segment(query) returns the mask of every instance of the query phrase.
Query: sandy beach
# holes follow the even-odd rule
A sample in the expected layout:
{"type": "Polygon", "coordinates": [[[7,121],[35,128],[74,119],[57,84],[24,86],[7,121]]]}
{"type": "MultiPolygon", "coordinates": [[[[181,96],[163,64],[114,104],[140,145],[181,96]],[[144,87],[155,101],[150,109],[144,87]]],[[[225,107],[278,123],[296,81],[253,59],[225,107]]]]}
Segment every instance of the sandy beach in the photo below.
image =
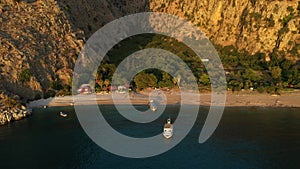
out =
{"type": "MultiPolygon", "coordinates": [[[[118,93],[81,95],[71,96],[67,96],[44,99],[39,100],[31,102],[26,106],[31,108],[47,106],[49,107],[54,106],[74,106],[74,98],[76,104],[82,105],[99,104],[99,105],[104,104],[148,104],[150,99],[154,99],[158,101],[162,104],[181,104],[181,98],[179,92],[160,92],[160,94],[153,95],[153,93],[141,92],[143,93],[132,93],[122,94],[118,93]]],[[[230,107],[239,106],[239,107],[246,106],[271,107],[300,107],[300,91],[289,93],[282,93],[281,95],[277,95],[261,94],[253,92],[243,92],[235,93],[227,92],[226,97],[226,107],[230,107]]],[[[195,94],[190,93],[189,96],[190,96],[188,100],[185,100],[183,104],[199,105],[206,106],[211,106],[211,93],[200,93],[200,96],[195,94]],[[200,97],[200,102],[197,101],[197,97],[200,97]]]]}

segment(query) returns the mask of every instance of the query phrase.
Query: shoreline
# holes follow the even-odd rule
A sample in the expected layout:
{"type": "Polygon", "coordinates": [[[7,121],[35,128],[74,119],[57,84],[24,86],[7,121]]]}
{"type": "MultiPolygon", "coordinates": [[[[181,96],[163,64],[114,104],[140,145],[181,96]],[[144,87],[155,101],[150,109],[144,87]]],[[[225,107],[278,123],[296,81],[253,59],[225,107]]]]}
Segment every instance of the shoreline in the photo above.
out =
{"type": "MultiPolygon", "coordinates": [[[[300,107],[300,92],[285,93],[278,95],[263,94],[252,92],[243,92],[235,93],[227,92],[226,97],[225,107],[300,107]]],[[[76,101],[76,105],[88,105],[95,104],[102,105],[125,104],[144,105],[148,104],[149,100],[149,93],[144,92],[142,93],[132,93],[126,94],[114,93],[114,100],[111,93],[107,94],[75,95],[74,99],[79,99],[80,102],[76,101]],[[126,101],[129,100],[130,102],[126,101]]],[[[49,107],[72,106],[74,105],[73,96],[61,96],[63,97],[58,97],[38,100],[30,102],[27,106],[28,108],[49,107]]],[[[196,94],[190,93],[190,99],[184,102],[183,104],[197,105],[204,106],[211,106],[211,93],[200,93],[200,96],[196,94]],[[200,97],[200,102],[197,102],[197,97],[200,97]]],[[[180,104],[180,93],[176,92],[163,93],[159,95],[151,96],[151,100],[152,99],[158,100],[161,104],[180,104]]]]}

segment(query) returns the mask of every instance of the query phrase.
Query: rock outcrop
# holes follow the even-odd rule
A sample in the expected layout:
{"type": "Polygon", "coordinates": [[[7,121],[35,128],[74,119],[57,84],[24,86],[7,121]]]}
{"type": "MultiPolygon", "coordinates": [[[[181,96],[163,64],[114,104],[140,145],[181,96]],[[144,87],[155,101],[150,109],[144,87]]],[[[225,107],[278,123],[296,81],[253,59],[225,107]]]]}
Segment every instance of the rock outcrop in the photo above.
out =
{"type": "Polygon", "coordinates": [[[18,103],[18,102],[16,99],[19,99],[15,96],[12,98],[8,96],[1,92],[0,93],[0,125],[3,125],[8,123],[14,121],[20,120],[28,116],[32,113],[31,109],[28,109],[24,106],[18,103]],[[15,99],[13,99],[14,97],[15,99]]]}
{"type": "Polygon", "coordinates": [[[0,107],[0,125],[4,125],[13,121],[21,120],[21,119],[25,118],[30,115],[31,115],[31,110],[27,110],[26,107],[21,108],[23,109],[17,108],[5,109],[1,109],[0,107]]]}

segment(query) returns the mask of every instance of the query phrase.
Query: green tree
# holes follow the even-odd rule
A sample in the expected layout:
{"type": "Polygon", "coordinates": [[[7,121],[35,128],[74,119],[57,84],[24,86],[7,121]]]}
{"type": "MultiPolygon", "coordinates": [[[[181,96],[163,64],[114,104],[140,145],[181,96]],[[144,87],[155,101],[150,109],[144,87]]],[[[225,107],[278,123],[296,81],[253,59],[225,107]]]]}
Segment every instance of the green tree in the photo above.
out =
{"type": "Polygon", "coordinates": [[[233,80],[230,80],[228,84],[231,88],[233,92],[236,91],[240,91],[243,85],[244,84],[239,81],[235,79],[231,79],[233,80]]]}
{"type": "Polygon", "coordinates": [[[109,91],[109,86],[111,83],[112,82],[108,79],[105,79],[103,82],[101,89],[101,90],[105,91],[109,91]],[[104,84],[105,87],[103,87],[104,84]]]}
{"type": "Polygon", "coordinates": [[[291,82],[291,84],[294,84],[295,85],[300,83],[300,66],[296,65],[292,67],[288,76],[289,80],[287,80],[291,82]]]}
{"type": "Polygon", "coordinates": [[[272,67],[271,70],[272,78],[276,81],[277,81],[281,80],[281,76],[282,70],[279,66],[274,66],[276,67],[272,67]]]}
{"type": "Polygon", "coordinates": [[[59,90],[60,90],[64,87],[58,82],[60,81],[54,80],[56,81],[52,81],[50,82],[50,86],[52,89],[59,90]]]}
{"type": "Polygon", "coordinates": [[[204,85],[209,85],[210,83],[209,75],[205,73],[201,75],[200,78],[200,83],[204,85]]]}
{"type": "Polygon", "coordinates": [[[105,79],[104,83],[103,84],[107,87],[109,87],[110,83],[110,80],[109,79],[105,79]]]}
{"type": "Polygon", "coordinates": [[[101,80],[96,80],[96,82],[99,88],[96,89],[98,90],[102,90],[104,83],[104,81],[100,79],[101,80]]]}
{"type": "Polygon", "coordinates": [[[100,79],[104,80],[107,79],[111,80],[112,77],[116,69],[116,65],[112,64],[107,64],[108,63],[104,64],[100,64],[102,65],[98,68],[97,72],[96,79],[100,80],[100,79]]]}
{"type": "Polygon", "coordinates": [[[159,87],[164,87],[173,88],[174,86],[172,75],[171,77],[168,73],[164,72],[162,74],[162,79],[158,84],[159,87]]]}
{"type": "Polygon", "coordinates": [[[261,80],[261,76],[259,75],[260,73],[256,71],[252,70],[254,69],[249,68],[247,69],[246,69],[244,73],[242,75],[243,80],[250,80],[252,82],[256,82],[261,80]]]}
{"type": "Polygon", "coordinates": [[[134,77],[134,81],[138,89],[144,89],[148,87],[155,87],[157,84],[157,79],[155,75],[151,74],[147,74],[143,72],[138,74],[134,77]]]}
{"type": "Polygon", "coordinates": [[[44,95],[44,99],[46,99],[50,97],[54,97],[56,93],[52,88],[48,88],[45,92],[44,95]]]}
{"type": "Polygon", "coordinates": [[[246,80],[244,83],[243,88],[246,90],[251,89],[249,88],[253,86],[253,84],[251,80],[246,80]]]}

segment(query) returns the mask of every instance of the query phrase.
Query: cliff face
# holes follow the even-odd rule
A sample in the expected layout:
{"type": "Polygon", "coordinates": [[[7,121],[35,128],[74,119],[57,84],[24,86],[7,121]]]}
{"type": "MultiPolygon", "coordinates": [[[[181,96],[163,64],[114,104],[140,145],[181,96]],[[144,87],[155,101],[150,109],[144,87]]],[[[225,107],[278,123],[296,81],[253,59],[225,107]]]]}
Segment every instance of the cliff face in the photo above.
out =
{"type": "Polygon", "coordinates": [[[0,50],[0,66],[1,90],[8,94],[12,93],[25,98],[32,98],[38,94],[42,96],[53,81],[60,81],[65,84],[70,83],[71,79],[72,71],[76,57],[84,43],[83,41],[84,37],[82,31],[74,30],[69,20],[56,1],[52,0],[46,1],[33,1],[35,2],[22,1],[18,2],[10,0],[2,0],[0,4],[0,41],[1,45],[0,50]]]}
{"type": "Polygon", "coordinates": [[[300,35],[299,2],[295,0],[284,1],[276,0],[264,0],[260,1],[252,0],[174,0],[45,0],[29,0],[25,1],[19,0],[0,0],[0,79],[0,89],[6,93],[12,93],[25,98],[32,98],[38,93],[44,94],[54,81],[64,84],[70,84],[72,71],[77,55],[84,44],[84,41],[105,24],[113,20],[126,15],[146,11],[163,12],[186,18],[199,27],[215,43],[225,46],[232,45],[241,50],[245,50],[251,53],[261,52],[269,53],[275,50],[283,51],[285,57],[299,61],[300,35]]]}
{"type": "Polygon", "coordinates": [[[232,45],[241,50],[245,50],[253,54],[257,52],[270,53],[275,49],[284,52],[286,57],[293,59],[299,59],[299,53],[300,37],[299,33],[300,31],[299,0],[293,0],[286,1],[278,0],[265,0],[261,1],[253,0],[205,0],[201,1],[195,0],[115,0],[111,1],[103,0],[89,0],[81,1],[70,0],[61,2],[69,8],[69,13],[75,26],[85,31],[87,37],[107,23],[122,16],[139,12],[149,11],[166,13],[171,14],[185,18],[193,23],[201,29],[215,43],[223,46],[232,45]]]}
{"type": "Polygon", "coordinates": [[[216,0],[204,0],[200,1],[194,0],[152,0],[150,4],[151,11],[156,11],[168,13],[183,17],[189,20],[200,28],[213,41],[224,46],[228,45],[232,45],[241,50],[245,50],[253,54],[259,52],[269,53],[276,49],[283,51],[289,58],[299,59],[300,29],[299,2],[296,0],[285,1],[277,0],[265,0],[261,1],[251,0],[228,0],[224,1],[216,0]],[[289,52],[291,50],[296,47],[298,49],[297,54],[289,52]]]}
{"type": "Polygon", "coordinates": [[[149,6],[150,5],[148,0],[61,0],[60,3],[61,7],[66,10],[65,11],[74,25],[85,32],[86,37],[90,37],[93,33],[109,22],[126,15],[137,13],[141,12],[150,11],[149,6]]]}

